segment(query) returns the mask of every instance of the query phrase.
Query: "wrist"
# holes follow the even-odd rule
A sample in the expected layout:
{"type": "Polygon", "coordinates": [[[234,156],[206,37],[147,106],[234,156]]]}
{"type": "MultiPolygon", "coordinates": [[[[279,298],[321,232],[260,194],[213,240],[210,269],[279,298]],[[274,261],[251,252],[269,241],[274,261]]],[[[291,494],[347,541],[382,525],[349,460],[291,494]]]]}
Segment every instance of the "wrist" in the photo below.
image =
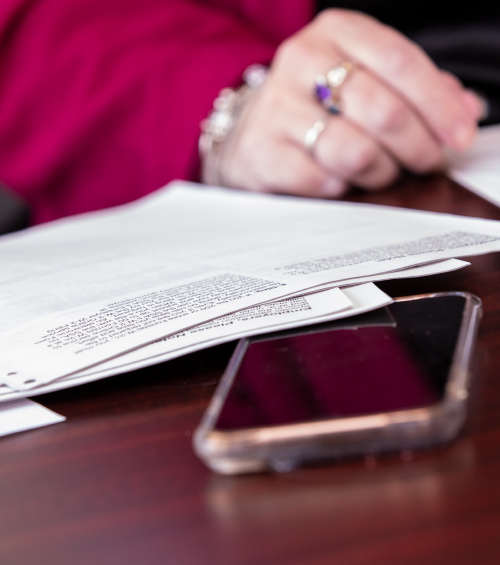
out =
{"type": "Polygon", "coordinates": [[[243,75],[244,84],[238,89],[225,88],[221,90],[213,105],[213,109],[207,119],[203,120],[200,126],[202,132],[199,139],[199,148],[201,163],[201,178],[204,183],[215,185],[225,185],[224,180],[221,174],[221,166],[224,159],[231,147],[234,140],[234,135],[246,106],[266,80],[268,69],[261,65],[256,64],[247,68],[243,75]]]}

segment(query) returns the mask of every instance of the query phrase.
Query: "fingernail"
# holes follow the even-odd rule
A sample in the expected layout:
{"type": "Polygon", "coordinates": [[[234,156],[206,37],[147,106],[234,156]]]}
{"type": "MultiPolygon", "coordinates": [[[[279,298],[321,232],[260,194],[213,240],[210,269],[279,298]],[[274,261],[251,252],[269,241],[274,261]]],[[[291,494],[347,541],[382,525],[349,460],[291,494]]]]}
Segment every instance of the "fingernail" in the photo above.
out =
{"type": "Polygon", "coordinates": [[[341,180],[334,178],[330,177],[326,179],[321,188],[321,195],[325,197],[336,198],[341,196],[345,191],[345,183],[341,180]]]}

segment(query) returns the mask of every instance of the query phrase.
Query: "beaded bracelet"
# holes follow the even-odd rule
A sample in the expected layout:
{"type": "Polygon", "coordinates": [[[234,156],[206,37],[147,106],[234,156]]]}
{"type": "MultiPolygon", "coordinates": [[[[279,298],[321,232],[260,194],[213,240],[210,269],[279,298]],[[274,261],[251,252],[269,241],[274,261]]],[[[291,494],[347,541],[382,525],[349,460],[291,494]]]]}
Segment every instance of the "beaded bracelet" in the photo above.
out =
{"type": "Polygon", "coordinates": [[[213,109],[207,119],[203,120],[200,126],[202,132],[199,139],[199,150],[202,163],[202,181],[208,184],[223,185],[223,181],[220,174],[220,164],[229,144],[231,135],[246,104],[255,93],[264,83],[267,77],[268,69],[261,65],[255,64],[248,67],[243,74],[244,83],[239,89],[223,88],[213,103],[213,109]]]}

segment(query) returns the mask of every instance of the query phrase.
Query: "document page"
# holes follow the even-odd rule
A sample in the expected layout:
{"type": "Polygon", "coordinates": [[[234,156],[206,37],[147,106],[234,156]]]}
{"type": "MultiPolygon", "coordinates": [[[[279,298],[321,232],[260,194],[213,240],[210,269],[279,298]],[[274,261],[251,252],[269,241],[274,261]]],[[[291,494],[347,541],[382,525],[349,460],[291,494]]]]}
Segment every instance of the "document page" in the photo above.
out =
{"type": "Polygon", "coordinates": [[[46,408],[35,402],[25,399],[14,400],[0,404],[0,436],[2,436],[61,422],[66,420],[66,418],[46,408]]]}
{"type": "Polygon", "coordinates": [[[494,125],[480,128],[476,141],[471,149],[462,154],[452,154],[450,158],[450,177],[460,184],[500,207],[500,125],[494,125]]]}
{"type": "Polygon", "coordinates": [[[277,302],[268,303],[233,313],[193,327],[99,364],[92,368],[26,391],[16,391],[5,385],[0,386],[0,402],[16,398],[41,394],[141,368],[222,343],[248,336],[344,318],[373,310],[390,304],[393,300],[373,284],[369,283],[341,290],[337,288],[277,302]]]}
{"type": "MultiPolygon", "coordinates": [[[[372,284],[368,283],[344,289],[334,289],[276,302],[259,305],[252,308],[239,311],[183,331],[97,366],[98,374],[109,375],[146,366],[229,341],[260,334],[345,318],[383,307],[393,302],[392,298],[372,284]]],[[[93,374],[91,369],[82,373],[93,374]]]]}
{"type": "Polygon", "coordinates": [[[500,226],[498,222],[369,205],[255,194],[177,182],[138,202],[110,210],[69,218],[1,238],[0,246],[0,380],[15,389],[29,389],[76,372],[185,329],[236,311],[326,285],[341,286],[362,278],[364,283],[372,278],[397,278],[399,270],[450,258],[500,250],[500,226]]]}
{"type": "MultiPolygon", "coordinates": [[[[384,273],[377,275],[373,275],[369,277],[361,277],[349,280],[349,286],[354,285],[362,285],[366,280],[377,281],[387,280],[390,278],[396,278],[400,279],[405,278],[414,278],[449,272],[463,268],[470,265],[469,262],[456,259],[450,259],[426,264],[415,267],[411,267],[394,272],[392,277],[390,273],[384,273]]],[[[316,286],[314,291],[325,290],[332,287],[330,284],[316,286]]],[[[343,286],[341,290],[345,290],[348,286],[343,286]]],[[[289,298],[297,294],[291,294],[289,298]]]]}

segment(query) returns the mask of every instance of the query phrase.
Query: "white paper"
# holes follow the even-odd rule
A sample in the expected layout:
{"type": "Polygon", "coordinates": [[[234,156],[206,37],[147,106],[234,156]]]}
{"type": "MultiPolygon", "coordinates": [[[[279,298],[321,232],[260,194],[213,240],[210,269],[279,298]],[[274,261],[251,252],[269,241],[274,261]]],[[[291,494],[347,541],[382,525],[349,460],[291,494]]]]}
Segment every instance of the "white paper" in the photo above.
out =
{"type": "Polygon", "coordinates": [[[128,370],[133,370],[161,362],[212,346],[251,335],[299,327],[309,324],[335,320],[377,309],[392,303],[392,299],[373,284],[369,283],[344,289],[334,289],[276,303],[261,305],[245,311],[240,311],[184,331],[101,364],[81,373],[91,375],[110,376],[128,370]],[[278,304],[286,304],[296,302],[305,303],[311,310],[303,309],[288,312],[284,309],[276,308],[278,304]],[[332,300],[332,293],[340,293],[350,306],[335,310],[331,307],[340,303],[339,299],[332,300]]]}
{"type": "Polygon", "coordinates": [[[50,410],[35,402],[22,398],[17,400],[13,400],[6,402],[0,404],[0,436],[4,436],[10,434],[61,422],[66,420],[66,418],[50,410]]]}
{"type": "Polygon", "coordinates": [[[484,127],[480,129],[476,141],[471,149],[461,154],[451,154],[450,159],[450,175],[455,181],[500,207],[500,125],[484,127]]]}
{"type": "MultiPolygon", "coordinates": [[[[469,262],[456,259],[449,259],[419,266],[386,273],[369,277],[360,277],[350,281],[349,286],[354,285],[361,285],[367,280],[372,280],[374,282],[393,279],[416,278],[449,272],[463,268],[470,265],[469,262]]],[[[316,287],[316,291],[322,290],[326,290],[332,286],[327,284],[316,287]]],[[[348,286],[343,286],[341,290],[345,290],[348,286]]]]}
{"type": "Polygon", "coordinates": [[[288,197],[253,194],[182,183],[177,183],[136,203],[114,209],[67,219],[2,238],[0,245],[0,378],[15,388],[28,389],[83,369],[176,332],[226,314],[321,285],[346,285],[354,280],[398,277],[395,271],[443,259],[500,250],[500,222],[369,205],[320,201],[288,197]]]}
{"type": "Polygon", "coordinates": [[[305,325],[338,319],[362,313],[382,307],[391,303],[392,299],[373,284],[369,283],[342,290],[337,289],[317,293],[279,303],[267,304],[226,316],[179,333],[102,363],[92,368],[32,389],[23,391],[16,391],[5,385],[0,386],[0,402],[29,395],[41,394],[119,374],[155,364],[199,350],[246,336],[297,327],[305,325]]]}

